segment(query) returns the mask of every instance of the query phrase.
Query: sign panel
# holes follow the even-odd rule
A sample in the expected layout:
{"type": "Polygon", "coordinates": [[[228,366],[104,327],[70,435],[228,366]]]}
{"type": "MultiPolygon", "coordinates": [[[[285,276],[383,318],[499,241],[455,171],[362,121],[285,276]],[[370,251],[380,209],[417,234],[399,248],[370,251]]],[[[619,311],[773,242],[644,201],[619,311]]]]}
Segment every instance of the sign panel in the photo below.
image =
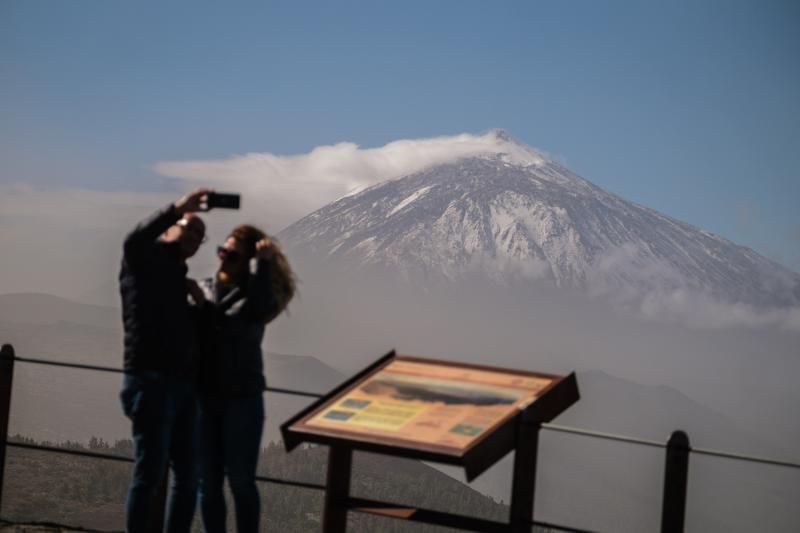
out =
{"type": "Polygon", "coordinates": [[[451,455],[460,455],[502,423],[535,400],[561,377],[487,367],[398,356],[328,399],[291,425],[289,429],[293,431],[396,445],[402,445],[440,451],[451,455]]]}

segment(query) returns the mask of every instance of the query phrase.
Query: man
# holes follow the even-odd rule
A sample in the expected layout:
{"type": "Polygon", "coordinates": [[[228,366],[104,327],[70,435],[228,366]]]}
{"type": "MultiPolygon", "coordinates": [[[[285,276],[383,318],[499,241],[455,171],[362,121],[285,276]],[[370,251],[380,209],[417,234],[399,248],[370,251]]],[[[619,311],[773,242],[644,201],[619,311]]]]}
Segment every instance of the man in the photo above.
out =
{"type": "Polygon", "coordinates": [[[193,438],[195,418],[195,357],[197,349],[196,333],[188,299],[190,282],[187,278],[186,260],[194,255],[205,238],[205,225],[195,212],[204,210],[208,189],[198,189],[140,223],[125,239],[121,271],[119,276],[124,326],[124,385],[120,396],[125,414],[131,419],[135,459],[134,469],[126,504],[126,528],[129,533],[148,532],[156,494],[169,464],[174,472],[167,517],[167,532],[189,533],[194,512],[197,486],[193,438]]]}

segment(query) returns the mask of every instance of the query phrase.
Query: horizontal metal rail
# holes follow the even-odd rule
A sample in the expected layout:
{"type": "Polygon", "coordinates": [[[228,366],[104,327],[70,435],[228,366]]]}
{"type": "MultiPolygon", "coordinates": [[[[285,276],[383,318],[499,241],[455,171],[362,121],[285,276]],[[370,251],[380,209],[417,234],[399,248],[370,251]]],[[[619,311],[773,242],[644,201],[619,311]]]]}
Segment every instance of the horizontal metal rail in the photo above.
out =
{"type": "MultiPolygon", "coordinates": [[[[589,430],[553,424],[542,424],[542,429],[555,432],[579,435],[581,436],[659,448],[666,448],[666,443],[616,434],[589,430]]],[[[690,452],[696,454],[789,468],[800,469],[800,462],[775,459],[710,449],[691,447],[690,452]]],[[[116,367],[108,367],[78,363],[55,361],[45,359],[14,356],[14,360],[19,362],[108,372],[123,373],[123,369],[116,367]]],[[[278,394],[294,395],[312,398],[321,398],[324,394],[298,390],[272,387],[267,387],[266,392],[278,394]]]]}
{"type": "Polygon", "coordinates": [[[545,423],[541,425],[542,429],[556,432],[580,435],[582,436],[628,443],[659,448],[666,448],[666,443],[638,438],[615,434],[588,430],[545,423]]]}
{"type": "Polygon", "coordinates": [[[279,394],[294,395],[320,399],[323,395],[322,394],[303,391],[298,391],[298,390],[278,388],[268,386],[265,388],[265,392],[279,394]]]}
{"type": "MultiPolygon", "coordinates": [[[[90,370],[117,373],[124,373],[124,369],[116,367],[110,367],[78,363],[54,361],[45,359],[21,357],[15,356],[14,361],[33,364],[71,368],[85,370],[90,370]]],[[[266,392],[281,394],[294,395],[315,398],[320,398],[324,395],[318,393],[271,387],[266,387],[266,392]]]]}
{"type": "Polygon", "coordinates": [[[0,526],[16,526],[35,527],[52,529],[56,529],[59,531],[65,530],[84,533],[124,533],[122,530],[101,530],[67,525],[54,522],[44,521],[20,522],[12,521],[0,518],[0,526]]]}
{"type": "MultiPolygon", "coordinates": [[[[667,447],[666,443],[638,438],[581,429],[551,424],[542,424],[542,429],[557,432],[572,434],[645,446],[655,447],[663,449],[667,447]]],[[[776,466],[798,469],[800,469],[800,463],[795,462],[722,451],[705,448],[689,447],[689,452],[698,455],[710,456],[776,466]]]]}
{"type": "Polygon", "coordinates": [[[123,456],[99,452],[95,452],[81,449],[66,448],[62,447],[26,443],[13,441],[10,440],[6,442],[6,446],[11,447],[62,454],[101,459],[132,463],[134,458],[123,456]]]}
{"type": "MultiPolygon", "coordinates": [[[[466,529],[473,531],[482,531],[488,533],[499,533],[510,531],[510,525],[506,523],[475,517],[459,515],[453,515],[446,512],[411,507],[407,505],[370,500],[365,498],[349,497],[348,502],[350,507],[349,511],[380,516],[399,518],[414,522],[466,529]]],[[[572,533],[595,533],[595,532],[571,527],[532,520],[529,525],[572,533]]]]}
{"type": "Polygon", "coordinates": [[[68,362],[55,361],[43,359],[14,356],[13,361],[34,364],[39,364],[47,366],[53,366],[79,369],[100,371],[116,373],[123,373],[125,370],[115,367],[109,367],[68,362]]]}
{"type": "Polygon", "coordinates": [[[777,466],[798,469],[800,469],[800,463],[769,458],[760,457],[701,448],[690,448],[690,452],[694,454],[717,457],[755,463],[777,466]]]}

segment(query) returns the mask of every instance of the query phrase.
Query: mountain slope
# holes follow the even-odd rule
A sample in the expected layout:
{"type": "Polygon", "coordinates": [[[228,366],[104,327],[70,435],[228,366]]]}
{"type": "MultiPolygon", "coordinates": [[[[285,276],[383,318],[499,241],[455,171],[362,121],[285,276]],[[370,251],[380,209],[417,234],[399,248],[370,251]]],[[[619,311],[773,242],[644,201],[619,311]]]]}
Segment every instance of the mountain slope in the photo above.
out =
{"type": "Polygon", "coordinates": [[[396,271],[408,280],[457,281],[476,273],[503,284],[545,278],[560,287],[575,287],[596,292],[636,291],[640,293],[677,291],[702,292],[718,300],[764,306],[790,306],[800,304],[800,276],[742,246],[623,199],[596,186],[499,131],[489,132],[500,140],[501,151],[463,158],[351,194],[318,210],[282,231],[279,237],[293,251],[368,268],[396,271]]]}

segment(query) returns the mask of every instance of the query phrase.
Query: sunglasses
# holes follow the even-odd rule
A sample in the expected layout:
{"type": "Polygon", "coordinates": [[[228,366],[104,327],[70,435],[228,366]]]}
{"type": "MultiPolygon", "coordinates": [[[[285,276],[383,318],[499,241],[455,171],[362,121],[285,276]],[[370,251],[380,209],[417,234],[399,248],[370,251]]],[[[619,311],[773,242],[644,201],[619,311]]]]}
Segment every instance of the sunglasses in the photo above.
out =
{"type": "Polygon", "coordinates": [[[242,259],[243,255],[235,250],[230,250],[225,248],[221,246],[217,246],[217,254],[218,258],[224,261],[226,260],[235,263],[242,259]]]}

